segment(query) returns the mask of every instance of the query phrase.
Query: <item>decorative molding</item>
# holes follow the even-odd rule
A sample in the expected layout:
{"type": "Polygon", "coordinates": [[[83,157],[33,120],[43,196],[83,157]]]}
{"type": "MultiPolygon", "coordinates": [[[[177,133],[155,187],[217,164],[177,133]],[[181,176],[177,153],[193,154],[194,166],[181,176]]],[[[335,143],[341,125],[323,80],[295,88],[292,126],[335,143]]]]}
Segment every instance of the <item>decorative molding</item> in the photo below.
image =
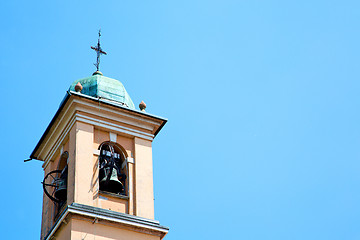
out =
{"type": "MultiPolygon", "coordinates": [[[[55,127],[55,129],[57,129],[61,123],[62,123],[65,116],[67,116],[67,113],[69,109],[70,109],[72,105],[71,102],[70,102],[68,106],[65,110],[63,115],[61,117],[57,123],[55,127]]],[[[56,131],[53,131],[49,137],[48,138],[44,145],[45,146],[47,146],[48,142],[49,142],[53,135],[56,131]]],[[[40,151],[38,155],[39,156],[41,156],[42,153],[45,148],[44,146],[40,151]]],[[[75,110],[72,110],[74,111],[70,114],[72,115],[75,110]]],[[[44,160],[45,162],[45,157],[44,160]]],[[[70,117],[71,119],[71,116],[70,117]]]]}
{"type": "Polygon", "coordinates": [[[94,118],[80,114],[81,113],[76,113],[76,120],[79,121],[86,123],[92,124],[92,125],[104,128],[108,130],[111,130],[133,136],[153,141],[154,136],[155,135],[143,132],[123,126],[105,121],[94,118]]]}
{"type": "Polygon", "coordinates": [[[60,136],[53,146],[48,152],[48,153],[44,159],[43,169],[44,168],[45,169],[49,163],[59,146],[63,141],[70,131],[71,129],[74,125],[76,121],[76,119],[74,115],[69,122],[69,123],[61,133],[60,136]]]}
{"type": "MultiPolygon", "coordinates": [[[[98,119],[84,115],[80,113],[75,113],[79,108],[79,106],[74,106],[74,103],[76,103],[94,107],[94,105],[75,99],[71,99],[69,104],[64,110],[64,112],[57,122],[53,127],[54,130],[50,133],[38,155],[41,156],[49,144],[51,139],[57,139],[52,145],[52,147],[48,151],[43,159],[44,161],[43,168],[45,169],[54,155],[73,126],[77,120],[86,123],[87,123],[115,132],[121,133],[135,137],[146,139],[152,141],[156,137],[152,134],[144,132],[117,124],[112,123],[108,121],[98,119]],[[67,123],[60,130],[59,128],[62,123],[67,121],[63,121],[64,117],[68,119],[67,123]]],[[[160,125],[159,123],[141,118],[141,117],[134,116],[109,109],[103,109],[110,112],[137,120],[138,125],[132,124],[133,125],[139,127],[139,122],[146,122],[150,124],[156,125],[160,125]]],[[[89,113],[94,111],[86,109],[89,113]]],[[[143,127],[144,129],[148,129],[143,127]]]]}
{"type": "MultiPolygon", "coordinates": [[[[156,126],[160,126],[162,124],[156,121],[153,121],[149,119],[144,119],[144,116],[135,116],[132,114],[127,113],[103,107],[101,110],[106,110],[104,111],[110,112],[117,115],[122,115],[120,116],[126,117],[130,119],[136,120],[136,122],[140,121],[141,122],[145,122],[156,126]]],[[[73,102],[76,103],[90,107],[94,108],[99,110],[99,105],[97,104],[85,102],[78,99],[74,99],[73,102]]],[[[95,111],[92,111],[90,112],[96,115],[99,115],[99,111],[93,112],[95,111]]],[[[130,122],[125,122],[132,125],[133,125],[132,122],[128,121],[130,122]]],[[[87,111],[90,109],[86,109],[87,111]]],[[[146,116],[146,117],[150,118],[147,116],[146,116]]]]}
{"type": "Polygon", "coordinates": [[[43,240],[50,240],[54,235],[67,216],[70,214],[73,214],[93,218],[99,220],[103,220],[120,224],[126,226],[135,227],[139,229],[149,230],[157,232],[161,234],[161,239],[169,232],[169,228],[161,225],[158,221],[135,216],[95,207],[76,203],[72,203],[72,204],[67,206],[67,207],[53,226],[47,235],[43,240]]]}

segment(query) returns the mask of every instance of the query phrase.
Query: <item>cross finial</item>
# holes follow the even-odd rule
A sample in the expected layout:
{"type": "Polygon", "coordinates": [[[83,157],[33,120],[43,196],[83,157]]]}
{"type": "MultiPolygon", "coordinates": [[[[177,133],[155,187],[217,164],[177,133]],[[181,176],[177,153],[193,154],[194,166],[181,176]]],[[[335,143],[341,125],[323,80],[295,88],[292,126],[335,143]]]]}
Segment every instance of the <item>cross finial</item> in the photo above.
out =
{"type": "Polygon", "coordinates": [[[107,53],[101,49],[100,42],[101,33],[101,29],[99,29],[98,36],[99,34],[97,46],[95,47],[91,46],[91,49],[95,50],[97,53],[97,61],[94,65],[96,66],[97,70],[98,71],[99,71],[100,59],[100,55],[102,54],[107,55],[107,53]]]}

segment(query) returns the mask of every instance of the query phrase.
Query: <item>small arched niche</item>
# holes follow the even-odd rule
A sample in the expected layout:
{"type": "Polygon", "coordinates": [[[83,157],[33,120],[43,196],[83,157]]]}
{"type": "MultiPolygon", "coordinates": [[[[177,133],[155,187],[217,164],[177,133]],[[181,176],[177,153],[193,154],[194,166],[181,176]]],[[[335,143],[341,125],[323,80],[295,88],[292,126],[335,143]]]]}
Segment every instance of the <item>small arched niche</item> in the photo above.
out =
{"type": "Polygon", "coordinates": [[[100,152],[98,164],[99,164],[99,190],[102,192],[106,192],[114,194],[123,196],[127,196],[128,189],[127,186],[128,171],[127,168],[125,150],[121,146],[117,144],[112,142],[107,141],[100,144],[99,148],[100,152]]]}

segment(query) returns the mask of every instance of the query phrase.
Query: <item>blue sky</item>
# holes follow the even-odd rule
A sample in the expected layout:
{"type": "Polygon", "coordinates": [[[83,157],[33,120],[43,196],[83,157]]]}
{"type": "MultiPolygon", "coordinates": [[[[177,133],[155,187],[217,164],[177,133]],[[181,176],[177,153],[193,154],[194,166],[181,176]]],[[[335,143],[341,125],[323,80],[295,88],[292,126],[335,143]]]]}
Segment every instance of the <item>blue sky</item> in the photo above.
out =
{"type": "Polygon", "coordinates": [[[55,113],[71,82],[93,74],[96,57],[89,45],[96,45],[98,28],[102,29],[102,47],[109,55],[102,57],[101,70],[105,75],[122,81],[136,106],[144,99],[149,113],[169,118],[169,122],[155,139],[153,147],[156,220],[171,228],[166,240],[189,239],[244,239],[248,240],[359,239],[360,204],[360,150],[359,47],[360,5],[359,1],[280,1],[181,0],[183,1],[3,1],[0,5],[1,86],[2,98],[0,109],[2,167],[0,172],[1,206],[0,228],[3,239],[38,239],[40,234],[43,174],[40,162],[22,163],[28,157],[55,113]]]}

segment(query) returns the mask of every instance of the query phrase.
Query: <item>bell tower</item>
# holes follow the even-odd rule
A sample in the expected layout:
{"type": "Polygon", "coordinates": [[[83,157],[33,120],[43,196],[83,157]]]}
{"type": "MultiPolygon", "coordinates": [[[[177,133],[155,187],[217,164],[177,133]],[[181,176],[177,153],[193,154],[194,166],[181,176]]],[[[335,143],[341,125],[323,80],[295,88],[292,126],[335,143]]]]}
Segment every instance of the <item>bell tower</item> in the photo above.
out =
{"type": "Polygon", "coordinates": [[[160,240],[167,234],[168,228],[161,225],[154,218],[153,176],[152,159],[152,141],[168,120],[145,112],[146,105],[142,102],[139,111],[135,109],[133,102],[120,81],[106,77],[97,70],[92,76],[75,81],[66,93],[55,115],[31,154],[30,158],[43,161],[44,176],[43,185],[44,190],[42,219],[41,240],[55,239],[60,240],[77,239],[133,239],[138,240],[147,239],[160,240]]]}

